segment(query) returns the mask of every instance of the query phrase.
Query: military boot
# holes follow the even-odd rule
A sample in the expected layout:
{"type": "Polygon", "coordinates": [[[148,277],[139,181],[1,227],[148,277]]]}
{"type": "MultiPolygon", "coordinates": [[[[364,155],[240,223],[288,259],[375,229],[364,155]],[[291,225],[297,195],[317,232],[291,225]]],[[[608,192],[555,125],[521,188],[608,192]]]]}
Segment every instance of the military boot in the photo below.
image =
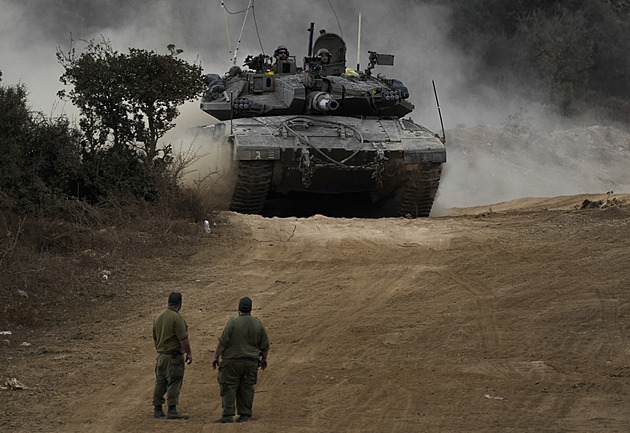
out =
{"type": "Polygon", "coordinates": [[[188,419],[190,415],[180,413],[177,409],[176,406],[169,406],[166,416],[167,419],[188,419]]]}
{"type": "Polygon", "coordinates": [[[165,414],[161,405],[157,405],[155,406],[154,407],[154,418],[161,418],[165,417],[165,414]]]}

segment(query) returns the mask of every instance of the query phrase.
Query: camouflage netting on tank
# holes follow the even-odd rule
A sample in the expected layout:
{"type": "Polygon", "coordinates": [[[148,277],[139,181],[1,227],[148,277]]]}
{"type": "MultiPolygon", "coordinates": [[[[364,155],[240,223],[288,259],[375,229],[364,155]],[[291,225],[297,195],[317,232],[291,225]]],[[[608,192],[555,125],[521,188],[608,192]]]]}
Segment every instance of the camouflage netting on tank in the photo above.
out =
{"type": "Polygon", "coordinates": [[[225,90],[225,84],[221,78],[218,74],[206,74],[206,78],[208,82],[208,92],[211,99],[218,99],[225,90]]]}

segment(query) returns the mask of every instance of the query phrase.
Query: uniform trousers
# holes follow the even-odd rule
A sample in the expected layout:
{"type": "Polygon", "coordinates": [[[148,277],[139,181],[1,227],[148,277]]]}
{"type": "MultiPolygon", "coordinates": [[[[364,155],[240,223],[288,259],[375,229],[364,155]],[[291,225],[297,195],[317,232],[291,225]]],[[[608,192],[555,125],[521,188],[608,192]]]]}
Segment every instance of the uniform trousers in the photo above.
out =
{"type": "Polygon", "coordinates": [[[254,386],[257,382],[258,368],[258,360],[246,359],[223,359],[220,364],[217,380],[220,386],[220,394],[222,398],[222,402],[223,416],[235,416],[235,401],[237,413],[241,415],[251,416],[254,396],[254,386]]]}
{"type": "Polygon", "coordinates": [[[169,406],[176,406],[179,402],[179,396],[183,381],[185,366],[185,359],[183,354],[166,352],[168,353],[160,353],[157,355],[155,371],[156,378],[154,390],[153,401],[153,406],[160,406],[165,403],[164,394],[166,393],[166,400],[169,406]]]}

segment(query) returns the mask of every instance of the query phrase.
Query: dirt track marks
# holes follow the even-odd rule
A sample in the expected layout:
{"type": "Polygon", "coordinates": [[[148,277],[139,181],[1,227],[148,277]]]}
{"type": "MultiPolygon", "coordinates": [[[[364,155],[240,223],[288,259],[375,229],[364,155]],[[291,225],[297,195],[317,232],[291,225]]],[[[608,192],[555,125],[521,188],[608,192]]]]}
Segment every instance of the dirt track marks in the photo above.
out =
{"type": "MultiPolygon", "coordinates": [[[[301,413],[292,416],[307,416],[313,424],[335,429],[333,420],[351,416],[339,408],[331,408],[329,402],[341,399],[353,408],[353,413],[376,413],[389,426],[388,419],[408,417],[411,424],[418,419],[417,383],[409,388],[383,389],[377,394],[369,383],[372,376],[377,384],[388,374],[415,376],[411,370],[395,368],[391,371],[383,371],[376,367],[384,358],[391,359],[392,367],[399,363],[408,340],[415,332],[413,323],[392,332],[389,327],[405,313],[405,297],[414,296],[425,273],[442,267],[418,252],[431,245],[435,250],[445,249],[449,242],[448,236],[438,236],[428,222],[399,220],[390,224],[384,221],[368,230],[353,230],[354,221],[316,217],[306,225],[300,219],[275,221],[267,227],[268,220],[235,215],[239,222],[248,225],[255,241],[242,266],[248,276],[261,284],[256,286],[261,293],[274,293],[265,297],[264,313],[293,326],[268,329],[273,336],[273,357],[285,360],[261,382],[276,396],[277,407],[282,409],[284,400],[300,401],[301,413]],[[308,392],[303,395],[292,395],[290,391],[299,376],[302,388],[307,386],[308,392]],[[396,407],[382,405],[383,398],[391,398],[392,392],[397,395],[396,407]],[[312,291],[318,293],[317,297],[304,295],[312,291]],[[338,335],[344,335],[341,345],[338,335]],[[373,320],[381,315],[385,319],[373,320]]],[[[389,431],[409,431],[409,424],[403,424],[395,430],[388,426],[389,431]]],[[[365,425],[366,431],[374,427],[365,425]]],[[[278,413],[279,418],[287,415],[278,413]]]]}
{"type": "MultiPolygon", "coordinates": [[[[136,294],[119,302],[133,301],[131,312],[122,318],[115,309],[99,323],[84,324],[86,339],[61,354],[97,353],[70,377],[68,368],[81,365],[76,356],[53,365],[35,356],[28,358],[35,368],[57,369],[48,386],[62,385],[68,392],[55,391],[52,395],[17,394],[39,404],[32,411],[35,422],[22,421],[28,414],[14,400],[4,425],[21,427],[42,425],[46,431],[124,431],[142,433],[166,428],[172,431],[275,431],[280,432],[363,431],[481,431],[494,432],[517,431],[557,432],[627,431],[628,369],[627,318],[629,309],[627,268],[628,230],[625,220],[602,213],[544,212],[495,214],[422,220],[276,219],[228,214],[211,235],[200,239],[198,253],[178,261],[158,263],[150,259],[139,268],[136,294]],[[253,423],[246,425],[219,426],[211,423],[221,412],[215,373],[209,366],[217,336],[244,294],[254,298],[255,312],[267,326],[272,344],[269,369],[259,374],[253,423]],[[185,294],[184,314],[191,328],[195,364],[186,371],[182,407],[192,418],[182,423],[152,419],[150,402],[154,351],[146,337],[152,316],[162,308],[166,292],[176,286],[185,294]],[[137,363],[129,363],[127,353],[132,344],[138,347],[137,363]],[[110,379],[119,374],[125,382],[110,379]]],[[[27,377],[15,362],[16,377],[27,377]]]]}
{"type": "Polygon", "coordinates": [[[479,341],[481,346],[486,349],[490,349],[496,346],[500,343],[499,335],[497,327],[496,308],[492,298],[491,291],[484,286],[484,284],[475,282],[471,277],[450,274],[445,276],[456,284],[464,289],[474,296],[478,311],[476,319],[479,334],[479,341]]]}
{"type": "Polygon", "coordinates": [[[147,391],[152,388],[153,382],[140,365],[136,365],[132,368],[122,368],[117,377],[112,378],[117,383],[104,384],[102,390],[85,401],[77,402],[75,419],[63,427],[65,432],[77,432],[104,433],[122,431],[127,420],[137,418],[140,412],[144,415],[150,413],[151,408],[147,403],[148,396],[147,391]],[[111,387],[116,387],[115,398],[112,394],[111,387]]]}
{"type": "MultiPolygon", "coordinates": [[[[607,337],[607,341],[599,349],[602,355],[606,359],[614,360],[620,358],[620,365],[630,365],[630,344],[628,343],[627,320],[623,315],[620,309],[621,300],[618,295],[614,297],[609,287],[605,286],[597,289],[597,293],[600,303],[600,314],[607,337]]],[[[626,290],[627,288],[617,290],[626,290]]]]}

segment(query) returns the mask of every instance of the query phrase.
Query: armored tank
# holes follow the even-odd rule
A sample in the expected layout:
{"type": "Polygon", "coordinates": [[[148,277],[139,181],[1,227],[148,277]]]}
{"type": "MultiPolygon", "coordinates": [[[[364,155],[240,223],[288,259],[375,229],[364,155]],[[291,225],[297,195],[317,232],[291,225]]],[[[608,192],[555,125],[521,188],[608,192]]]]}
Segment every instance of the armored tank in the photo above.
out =
{"type": "Polygon", "coordinates": [[[241,213],[262,214],[269,196],[305,192],[324,194],[366,193],[377,216],[428,217],[441,179],[442,164],[446,161],[445,139],[404,117],[415,108],[410,102],[408,89],[398,80],[372,73],[376,65],[393,65],[394,56],[369,51],[369,64],[364,72],[346,68],[346,44],[340,36],[322,31],[314,42],[311,24],[311,35],[303,65],[299,66],[284,46],[278,46],[273,58],[263,54],[247,57],[243,68],[234,65],[225,75],[208,74],[208,90],[201,101],[201,108],[221,122],[205,128],[229,155],[236,173],[229,209],[241,213]]]}

